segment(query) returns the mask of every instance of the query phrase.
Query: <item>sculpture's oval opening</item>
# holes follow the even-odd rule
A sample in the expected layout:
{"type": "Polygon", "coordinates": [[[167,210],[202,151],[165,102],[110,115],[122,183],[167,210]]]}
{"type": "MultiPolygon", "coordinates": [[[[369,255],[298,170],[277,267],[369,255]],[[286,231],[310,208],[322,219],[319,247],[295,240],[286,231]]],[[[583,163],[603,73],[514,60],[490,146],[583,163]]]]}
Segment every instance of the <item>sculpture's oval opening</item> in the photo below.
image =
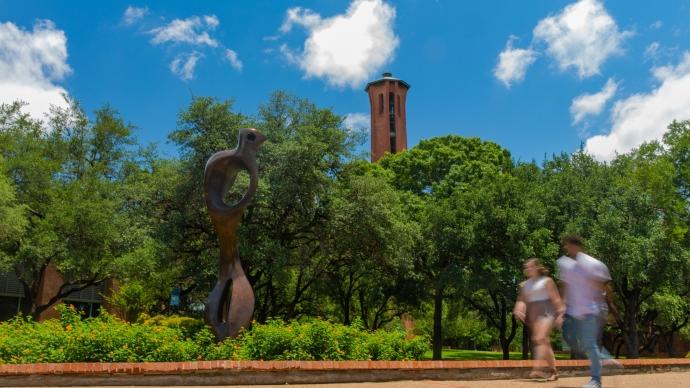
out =
{"type": "Polygon", "coordinates": [[[249,188],[250,182],[250,177],[249,173],[245,170],[239,170],[236,177],[234,182],[227,193],[226,192],[223,198],[224,202],[229,206],[233,206],[239,203],[249,188]]]}
{"type": "Polygon", "coordinates": [[[232,286],[233,282],[230,278],[226,283],[225,287],[221,301],[220,308],[217,312],[218,314],[218,321],[223,323],[227,323],[230,317],[227,315],[229,314],[232,297],[232,286]]]}

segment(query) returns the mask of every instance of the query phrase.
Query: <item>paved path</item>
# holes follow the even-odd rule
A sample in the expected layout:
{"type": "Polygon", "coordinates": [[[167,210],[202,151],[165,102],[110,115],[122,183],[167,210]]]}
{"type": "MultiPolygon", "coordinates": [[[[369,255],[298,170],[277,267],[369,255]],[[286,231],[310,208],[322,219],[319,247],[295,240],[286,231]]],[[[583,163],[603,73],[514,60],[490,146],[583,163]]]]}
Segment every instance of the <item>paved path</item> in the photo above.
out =
{"type": "MultiPolygon", "coordinates": [[[[526,387],[549,388],[579,388],[589,380],[585,377],[566,377],[554,382],[544,383],[526,380],[456,381],[401,381],[393,382],[371,383],[328,384],[294,385],[232,386],[232,388],[360,388],[493,388],[519,388],[526,387]]],[[[668,373],[636,374],[611,376],[604,376],[604,388],[690,388],[690,372],[670,372],[668,373]]],[[[186,387],[190,388],[203,388],[201,387],[186,387]]]]}

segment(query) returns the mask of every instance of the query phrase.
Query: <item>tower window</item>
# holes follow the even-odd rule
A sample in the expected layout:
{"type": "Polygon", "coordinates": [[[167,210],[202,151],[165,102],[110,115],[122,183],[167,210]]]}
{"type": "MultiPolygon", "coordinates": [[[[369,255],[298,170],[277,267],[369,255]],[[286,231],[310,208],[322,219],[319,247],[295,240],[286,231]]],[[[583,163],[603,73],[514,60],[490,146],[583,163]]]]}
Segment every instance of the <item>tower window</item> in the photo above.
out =
{"type": "Polygon", "coordinates": [[[390,141],[390,153],[397,153],[396,146],[396,138],[395,115],[395,95],[391,92],[389,95],[389,119],[390,141]]]}
{"type": "Polygon", "coordinates": [[[383,94],[380,93],[378,96],[379,104],[379,114],[382,114],[384,111],[384,103],[383,94]]]}
{"type": "Polygon", "coordinates": [[[396,107],[398,115],[401,115],[401,110],[400,99],[400,95],[397,95],[396,97],[397,107],[396,107]]]}

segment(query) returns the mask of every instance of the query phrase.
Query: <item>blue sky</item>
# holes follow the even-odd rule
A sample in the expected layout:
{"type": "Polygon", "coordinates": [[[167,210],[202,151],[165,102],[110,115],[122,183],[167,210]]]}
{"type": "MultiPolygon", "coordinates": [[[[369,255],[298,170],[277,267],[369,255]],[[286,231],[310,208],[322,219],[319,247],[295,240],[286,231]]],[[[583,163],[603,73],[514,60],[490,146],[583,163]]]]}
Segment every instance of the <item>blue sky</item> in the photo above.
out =
{"type": "Polygon", "coordinates": [[[407,105],[409,146],[422,139],[448,134],[476,136],[502,144],[519,160],[540,160],[554,153],[575,151],[581,144],[602,161],[661,135],[671,119],[690,119],[690,1],[575,1],[541,0],[519,1],[374,0],[280,1],[178,1],[107,2],[3,1],[0,7],[0,103],[20,98],[30,103],[27,109],[38,117],[50,102],[59,102],[59,92],[66,92],[90,111],[108,102],[137,127],[137,137],[144,142],[158,142],[165,153],[175,154],[174,148],[166,143],[167,134],[176,127],[176,114],[188,104],[192,95],[234,99],[236,109],[251,116],[276,88],[288,91],[349,116],[348,124],[368,128],[368,99],[362,87],[387,70],[411,84],[407,105]]]}

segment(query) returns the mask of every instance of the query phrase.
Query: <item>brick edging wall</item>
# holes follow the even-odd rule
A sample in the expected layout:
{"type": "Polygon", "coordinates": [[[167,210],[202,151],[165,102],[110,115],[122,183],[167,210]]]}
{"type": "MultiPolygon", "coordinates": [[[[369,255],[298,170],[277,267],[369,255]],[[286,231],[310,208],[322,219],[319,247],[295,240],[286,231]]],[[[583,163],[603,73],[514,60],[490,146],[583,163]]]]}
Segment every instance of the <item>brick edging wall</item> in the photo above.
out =
{"type": "MultiPolygon", "coordinates": [[[[129,363],[77,363],[0,365],[0,386],[57,386],[80,385],[206,385],[332,383],[403,380],[424,380],[497,379],[523,377],[526,371],[535,365],[534,361],[515,360],[507,361],[234,361],[224,360],[220,361],[129,363]]],[[[690,370],[690,359],[639,359],[635,360],[619,360],[626,368],[609,370],[614,374],[674,370],[690,370]]],[[[556,362],[562,375],[586,374],[588,367],[588,360],[561,360],[556,362]]]]}

